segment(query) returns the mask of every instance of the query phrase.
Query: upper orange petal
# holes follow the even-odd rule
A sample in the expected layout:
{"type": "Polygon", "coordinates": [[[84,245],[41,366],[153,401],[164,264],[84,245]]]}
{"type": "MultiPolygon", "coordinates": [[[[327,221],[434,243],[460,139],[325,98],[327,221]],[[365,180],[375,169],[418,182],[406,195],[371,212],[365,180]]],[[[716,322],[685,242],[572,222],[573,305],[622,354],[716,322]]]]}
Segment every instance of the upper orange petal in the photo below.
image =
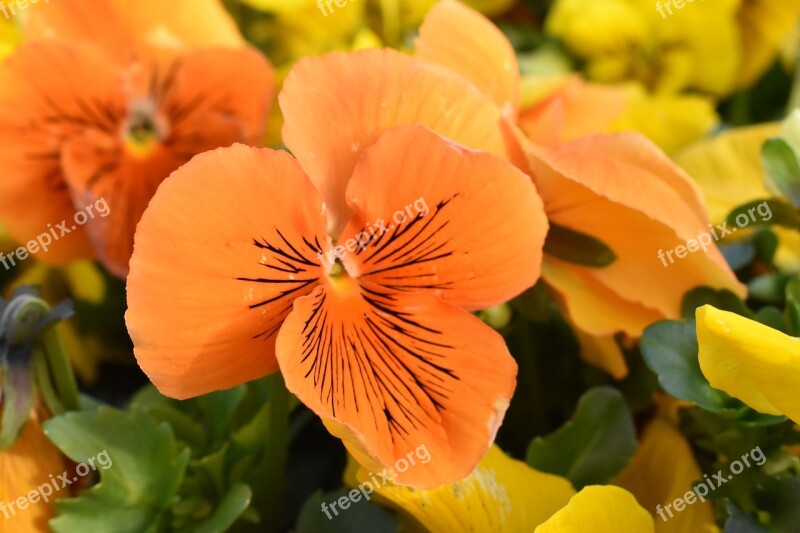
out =
{"type": "Polygon", "coordinates": [[[623,113],[626,104],[625,95],[621,90],[597,84],[586,83],[577,76],[571,76],[548,96],[523,110],[520,114],[519,125],[531,141],[537,144],[549,146],[578,139],[588,135],[606,132],[614,121],[623,113]]]}
{"type": "Polygon", "coordinates": [[[427,14],[415,43],[415,57],[441,65],[462,75],[492,99],[503,111],[504,116],[515,119],[519,107],[520,77],[516,55],[510,42],[492,22],[478,12],[455,0],[443,0],[435,5],[427,14]]]}
{"type": "MultiPolygon", "coordinates": [[[[22,244],[49,231],[63,220],[71,221],[76,211],[70,198],[61,168],[61,150],[66,142],[79,131],[112,127],[115,115],[121,116],[124,104],[119,75],[114,62],[103,52],[92,47],[51,42],[26,44],[0,66],[0,162],[4,175],[0,182],[0,209],[4,224],[14,239],[22,244]]],[[[61,240],[54,240],[49,251],[36,256],[45,262],[59,263],[93,256],[91,245],[84,230],[79,227],[61,240]]]]}
{"type": "Polygon", "coordinates": [[[363,150],[373,143],[382,133],[395,126],[419,123],[428,126],[438,133],[463,145],[501,155],[505,152],[503,138],[499,129],[500,111],[492,102],[461,77],[435,65],[414,59],[395,51],[387,50],[366,50],[349,54],[335,53],[301,60],[288,75],[279,98],[284,117],[283,138],[286,145],[294,154],[324,197],[333,234],[338,235],[350,217],[345,198],[345,189],[363,150]]]}
{"type": "Polygon", "coordinates": [[[353,239],[365,244],[342,258],[350,274],[394,290],[431,292],[445,300],[469,309],[479,309],[507,301],[535,283],[539,276],[547,224],[541,201],[527,176],[499,157],[466,149],[438,135],[424,126],[404,126],[389,131],[364,153],[347,188],[348,201],[356,214],[345,229],[338,243],[353,239]]]}
{"type": "Polygon", "coordinates": [[[295,298],[312,292],[323,272],[316,254],[326,252],[327,241],[321,197],[292,157],[285,153],[236,145],[201,154],[172,174],[159,188],[139,224],[128,283],[128,308],[126,319],[138,362],[161,392],[172,397],[185,398],[231,387],[265,375],[277,369],[274,353],[275,337],[295,298]]]}
{"type": "Polygon", "coordinates": [[[219,0],[172,0],[168,3],[160,0],[64,0],[41,5],[29,10],[25,19],[24,32],[29,39],[54,38],[72,41],[88,41],[101,47],[121,60],[129,60],[132,54],[152,48],[158,48],[178,51],[197,46],[241,47],[245,44],[233,20],[219,0]]]}
{"type": "Polygon", "coordinates": [[[500,335],[467,312],[427,294],[396,292],[345,277],[325,284],[308,297],[298,298],[278,337],[277,356],[288,388],[320,417],[337,422],[328,425],[355,448],[396,473],[396,483],[429,489],[463,478],[471,472],[494,439],[515,388],[516,366],[500,335]],[[424,445],[432,458],[428,463],[409,464],[408,455],[424,445]]]}

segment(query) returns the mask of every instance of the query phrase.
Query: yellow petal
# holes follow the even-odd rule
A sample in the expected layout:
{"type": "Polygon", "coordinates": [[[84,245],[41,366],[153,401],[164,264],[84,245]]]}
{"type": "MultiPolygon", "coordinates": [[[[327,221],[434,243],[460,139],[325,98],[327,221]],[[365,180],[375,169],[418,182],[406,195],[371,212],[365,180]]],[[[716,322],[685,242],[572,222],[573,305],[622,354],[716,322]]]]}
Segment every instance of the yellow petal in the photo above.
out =
{"type": "Polygon", "coordinates": [[[772,196],[764,185],[765,175],[760,158],[761,147],[766,139],[777,134],[780,128],[779,124],[771,123],[728,130],[711,139],[701,141],[690,146],[675,156],[675,161],[691,176],[701,189],[705,198],[713,223],[721,223],[733,209],[747,202],[772,196]]]}
{"type": "Polygon", "coordinates": [[[797,392],[797,387],[800,382],[800,339],[789,336],[759,323],[729,312],[719,310],[706,304],[696,311],[700,369],[712,385],[739,399],[757,411],[774,415],[784,414],[796,422],[800,422],[800,396],[797,392]]]}
{"type": "MultiPolygon", "coordinates": [[[[377,474],[373,477],[363,468],[357,473],[357,479],[367,491],[373,485],[376,500],[414,518],[430,533],[450,533],[460,531],[503,533],[529,532],[546,520],[567,503],[575,492],[567,479],[533,470],[526,463],[509,458],[497,446],[493,446],[470,476],[458,482],[430,490],[417,490],[388,483],[382,484],[377,474]]],[[[355,487],[352,465],[346,483],[355,487]]],[[[437,458],[428,456],[429,461],[437,458]]]]}
{"type": "Polygon", "coordinates": [[[540,526],[535,529],[535,533],[584,533],[589,531],[623,533],[651,533],[655,531],[652,517],[639,505],[631,494],[621,488],[612,486],[589,486],[582,490],[570,500],[569,504],[540,526]]]}
{"type": "Polygon", "coordinates": [[[745,88],[753,84],[770,66],[778,54],[785,39],[790,33],[795,25],[800,14],[800,0],[748,0],[743,2],[738,12],[738,19],[741,29],[743,60],[738,83],[740,88],[745,88]]]}
{"type": "Polygon", "coordinates": [[[610,131],[638,131],[646,136],[666,152],[670,154],[704,137],[720,121],[713,102],[710,98],[699,96],[667,93],[651,94],[640,84],[631,84],[626,86],[627,102],[624,113],[612,126],[610,131]]]}
{"type": "Polygon", "coordinates": [[[655,419],[644,431],[639,447],[629,467],[615,480],[615,484],[631,492],[640,504],[654,516],[657,533],[694,533],[702,528],[707,531],[715,529],[713,509],[710,503],[697,501],[667,520],[657,516],[656,511],[658,505],[662,506],[686,495],[702,476],[702,472],[696,462],[691,447],[680,431],[665,420],[655,419]]]}

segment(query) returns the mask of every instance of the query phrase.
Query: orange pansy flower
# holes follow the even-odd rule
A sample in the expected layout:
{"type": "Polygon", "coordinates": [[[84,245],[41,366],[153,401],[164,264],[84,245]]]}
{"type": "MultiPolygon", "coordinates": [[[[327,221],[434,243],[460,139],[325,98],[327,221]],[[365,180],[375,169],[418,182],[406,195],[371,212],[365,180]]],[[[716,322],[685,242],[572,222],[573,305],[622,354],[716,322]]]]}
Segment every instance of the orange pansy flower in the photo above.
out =
{"type": "Polygon", "coordinates": [[[506,302],[538,279],[546,223],[539,198],[527,177],[500,157],[464,148],[419,125],[393,128],[363,150],[343,193],[349,220],[340,235],[330,238],[325,219],[341,220],[302,170],[314,157],[236,146],[200,155],[168,178],[153,199],[138,228],[128,284],[127,321],[139,363],[158,388],[170,397],[185,398],[233,386],[280,369],[288,386],[360,459],[388,467],[423,443],[437,459],[399,474],[398,483],[429,488],[467,476],[493,441],[515,387],[516,365],[499,334],[466,311],[506,302]]]}
{"type": "Polygon", "coordinates": [[[588,103],[604,106],[602,120],[609,120],[619,108],[618,95],[589,89],[573,79],[540,109],[529,109],[518,115],[520,75],[513,49],[504,35],[486,18],[455,1],[443,0],[430,11],[420,30],[415,56],[459,74],[491,99],[503,114],[502,129],[506,134],[508,158],[531,176],[541,194],[550,223],[597,238],[613,250],[618,259],[606,267],[586,267],[545,254],[542,277],[565,309],[570,323],[596,340],[584,345],[601,344],[603,349],[585,356],[617,377],[624,377],[627,371],[620,349],[608,350],[611,337],[619,331],[636,338],[648,324],[661,319],[680,317],[680,301],[686,292],[700,285],[732,290],[742,297],[745,293],[715,245],[666,265],[659,259],[659,253],[672,250],[711,231],[710,221],[699,187],[650,141],[635,133],[586,135],[592,132],[592,122],[577,112],[588,103]]]}
{"type": "Polygon", "coordinates": [[[233,23],[217,0],[171,2],[106,0],[91,1],[66,0],[31,7],[25,31],[29,41],[0,66],[0,162],[5,174],[0,183],[0,212],[10,235],[22,244],[53,228],[59,238],[40,259],[54,264],[97,255],[109,270],[123,278],[127,273],[136,223],[162,180],[196,154],[236,142],[259,143],[273,88],[273,70],[259,52],[246,48],[233,23]],[[87,229],[72,223],[77,211],[83,211],[87,229]],[[90,211],[105,202],[104,214],[90,211]],[[68,222],[60,229],[55,229],[63,219],[68,222]]]}

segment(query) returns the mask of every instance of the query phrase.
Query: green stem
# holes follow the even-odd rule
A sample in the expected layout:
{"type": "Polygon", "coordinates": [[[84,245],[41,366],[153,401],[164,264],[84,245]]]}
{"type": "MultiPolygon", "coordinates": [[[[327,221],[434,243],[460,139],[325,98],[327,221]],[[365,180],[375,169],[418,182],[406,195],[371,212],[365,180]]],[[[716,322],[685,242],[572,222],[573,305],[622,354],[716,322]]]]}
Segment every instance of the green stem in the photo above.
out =
{"type": "Polygon", "coordinates": [[[52,380],[48,365],[42,350],[37,347],[33,351],[34,370],[38,391],[44,400],[46,405],[53,416],[63,414],[65,411],[64,406],[53,388],[52,380]]]}
{"type": "Polygon", "coordinates": [[[267,378],[269,385],[269,396],[270,428],[265,451],[265,457],[267,462],[265,470],[266,478],[269,482],[266,491],[266,503],[262,523],[273,531],[279,531],[282,522],[280,518],[281,514],[285,480],[285,470],[288,451],[287,449],[289,426],[289,407],[290,395],[284,383],[283,377],[280,372],[276,372],[267,378]]]}
{"type": "Polygon", "coordinates": [[[72,366],[67,355],[63,342],[55,324],[52,324],[44,329],[39,335],[39,340],[46,356],[59,397],[66,410],[80,410],[80,400],[77,383],[72,366]]]}

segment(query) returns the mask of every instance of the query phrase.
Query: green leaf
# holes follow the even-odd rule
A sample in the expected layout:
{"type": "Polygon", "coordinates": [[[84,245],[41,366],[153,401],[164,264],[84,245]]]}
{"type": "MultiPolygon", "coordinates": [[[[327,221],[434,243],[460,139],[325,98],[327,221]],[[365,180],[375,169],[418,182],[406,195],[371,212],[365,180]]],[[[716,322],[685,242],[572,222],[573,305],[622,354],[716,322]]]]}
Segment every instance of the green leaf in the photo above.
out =
{"type": "Polygon", "coordinates": [[[19,436],[28,420],[33,399],[32,382],[32,373],[30,367],[17,361],[9,361],[4,367],[0,366],[0,399],[2,399],[0,415],[0,452],[12,446],[19,436]]]}
{"type": "Polygon", "coordinates": [[[44,425],[45,434],[69,457],[79,463],[106,452],[109,465],[98,469],[101,482],[74,498],[61,500],[58,504],[59,516],[49,522],[51,527],[57,533],[69,533],[93,531],[113,531],[117,533],[159,531],[163,529],[189,460],[189,450],[179,447],[169,426],[158,423],[139,410],[128,413],[104,406],[93,412],[72,412],[47,421],[44,425]]]}
{"type": "Polygon", "coordinates": [[[716,290],[709,287],[699,287],[686,293],[682,301],[681,312],[682,317],[687,320],[694,320],[696,309],[704,305],[712,305],[718,309],[735,313],[748,318],[754,318],[753,312],[748,309],[746,305],[737,295],[730,291],[726,290],[716,290]]]}
{"type": "Polygon", "coordinates": [[[578,490],[590,484],[607,484],[629,464],[638,446],[632,416],[621,394],[611,387],[596,387],[586,392],[579,400],[573,419],[548,436],[535,438],[530,444],[527,455],[527,462],[538,470],[555,474],[568,478],[578,490]]]}
{"type": "Polygon", "coordinates": [[[249,507],[252,497],[252,492],[249,486],[239,483],[232,486],[221,502],[212,516],[208,520],[196,525],[191,529],[196,533],[221,533],[228,530],[244,513],[249,507]]]}
{"type": "Polygon", "coordinates": [[[722,253],[731,269],[735,271],[738,271],[751,264],[755,259],[757,255],[757,250],[755,245],[749,240],[744,240],[731,243],[719,243],[718,247],[722,253]]]}
{"type": "Polygon", "coordinates": [[[790,277],[786,275],[776,272],[772,272],[761,275],[755,278],[748,283],[748,289],[750,297],[768,303],[783,305],[786,297],[786,287],[790,277]]]}
{"type": "Polygon", "coordinates": [[[726,229],[734,231],[739,228],[769,225],[776,225],[793,229],[800,230],[800,212],[792,205],[777,199],[754,200],[736,208],[725,218],[728,225],[726,229]]]}
{"type": "Polygon", "coordinates": [[[592,236],[581,232],[551,223],[544,245],[544,252],[565,261],[587,267],[600,268],[612,264],[618,257],[606,244],[592,236]]]}
{"type": "Polygon", "coordinates": [[[768,179],[775,188],[786,198],[796,206],[800,208],[800,164],[796,151],[782,138],[770,138],[762,145],[761,158],[767,174],[768,179]]]}
{"type": "Polygon", "coordinates": [[[552,320],[552,302],[546,291],[543,283],[540,282],[528,289],[510,302],[511,307],[517,311],[530,321],[547,324],[552,320]]]}
{"type": "Polygon", "coordinates": [[[358,502],[352,502],[353,498],[347,498],[348,490],[343,488],[333,492],[325,494],[318,492],[314,494],[304,503],[300,513],[296,529],[296,533],[360,533],[366,531],[373,533],[396,533],[400,531],[397,521],[393,515],[381,507],[374,505],[362,498],[359,492],[358,502]],[[347,509],[343,509],[338,504],[339,498],[346,498],[347,509]],[[336,501],[336,508],[330,508],[336,501]],[[323,503],[327,512],[327,516],[323,509],[323,503]]]}
{"type": "Polygon", "coordinates": [[[698,358],[698,348],[694,322],[663,321],[650,326],[645,330],[640,343],[641,350],[647,364],[659,377],[659,381],[663,389],[676,398],[693,402],[703,408],[712,411],[722,411],[728,409],[732,399],[725,392],[712,388],[701,371],[698,358]]]}

